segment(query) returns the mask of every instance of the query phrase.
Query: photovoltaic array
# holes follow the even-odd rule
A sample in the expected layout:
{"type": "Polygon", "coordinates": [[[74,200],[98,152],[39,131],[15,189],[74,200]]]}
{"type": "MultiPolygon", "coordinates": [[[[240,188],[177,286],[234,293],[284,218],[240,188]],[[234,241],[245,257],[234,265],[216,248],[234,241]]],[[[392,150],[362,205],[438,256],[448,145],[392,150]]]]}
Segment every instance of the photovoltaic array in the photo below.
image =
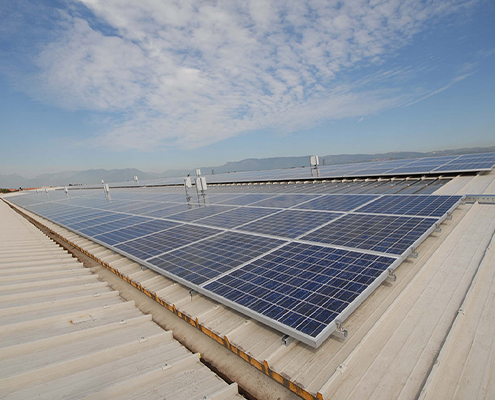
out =
{"type": "Polygon", "coordinates": [[[59,190],[46,196],[33,193],[12,197],[12,201],[40,215],[108,247],[203,294],[221,302],[309,345],[318,346],[335,330],[338,322],[344,320],[461,201],[461,196],[397,195],[223,193],[219,191],[190,200],[166,190],[129,189],[112,191],[110,200],[105,199],[100,191],[85,190],[71,191],[69,197],[59,190]]]}
{"type": "MultiPolygon", "coordinates": [[[[495,153],[442,156],[413,159],[390,160],[332,165],[322,165],[316,170],[309,168],[296,168],[272,170],[252,171],[217,174],[208,176],[208,182],[217,183],[290,180],[296,180],[314,178],[347,178],[412,175],[433,175],[464,172],[488,171],[495,166],[495,153]]],[[[169,178],[140,182],[141,185],[153,185],[182,184],[182,178],[169,178]]],[[[115,186],[127,186],[134,185],[127,182],[114,183],[115,186]]]]}

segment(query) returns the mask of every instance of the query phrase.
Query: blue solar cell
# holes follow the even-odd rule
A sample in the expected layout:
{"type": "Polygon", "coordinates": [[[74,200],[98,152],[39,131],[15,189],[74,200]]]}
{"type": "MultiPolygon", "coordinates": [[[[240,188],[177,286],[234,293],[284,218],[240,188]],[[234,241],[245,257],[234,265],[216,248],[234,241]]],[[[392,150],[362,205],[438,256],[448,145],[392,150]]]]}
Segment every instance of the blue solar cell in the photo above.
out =
{"type": "MultiPolygon", "coordinates": [[[[102,225],[108,226],[110,224],[117,221],[128,219],[130,215],[123,214],[119,214],[108,212],[104,212],[97,218],[86,219],[82,222],[78,222],[76,225],[72,222],[65,222],[66,225],[85,234],[89,234],[91,235],[94,233],[86,233],[89,232],[93,232],[92,228],[95,228],[102,225]]],[[[113,230],[110,227],[109,230],[113,230]]],[[[118,228],[112,228],[117,229],[118,228]]]]}
{"type": "Polygon", "coordinates": [[[168,218],[180,221],[186,221],[190,222],[194,221],[210,216],[228,211],[234,208],[230,206],[210,205],[208,206],[202,207],[169,216],[168,218]]]}
{"type": "Polygon", "coordinates": [[[135,225],[122,229],[114,230],[108,233],[98,235],[94,235],[94,238],[100,241],[113,246],[114,245],[130,240],[175,227],[179,226],[179,224],[171,221],[151,220],[151,221],[135,225]]]}
{"type": "Polygon", "coordinates": [[[165,231],[157,233],[116,245],[116,248],[136,257],[145,260],[153,257],[189,244],[221,232],[217,229],[187,225],[181,225],[181,226],[169,229],[165,231]]]}
{"type": "Polygon", "coordinates": [[[163,218],[167,218],[174,214],[181,213],[188,210],[194,209],[199,207],[199,205],[194,203],[189,203],[185,204],[175,204],[173,205],[169,204],[163,205],[168,207],[162,209],[146,213],[146,217],[163,218]]]}
{"type": "Polygon", "coordinates": [[[207,194],[206,196],[206,200],[207,204],[218,204],[220,203],[225,205],[230,201],[234,201],[238,198],[243,196],[242,194],[238,193],[215,193],[211,194],[207,194]]]}
{"type": "Polygon", "coordinates": [[[281,248],[246,265],[204,286],[208,290],[231,301],[235,302],[279,323],[295,329],[311,337],[316,337],[360,294],[382,273],[395,262],[395,258],[379,256],[301,243],[289,243],[281,248]],[[321,284],[323,276],[330,283],[321,284]],[[289,269],[294,271],[289,275],[283,273],[289,269]],[[364,280],[357,279],[364,276],[364,280]]]}
{"type": "Polygon", "coordinates": [[[408,195],[387,195],[376,200],[356,210],[357,212],[387,214],[424,216],[441,217],[454,207],[461,199],[461,196],[408,195]]]}
{"type": "Polygon", "coordinates": [[[317,210],[332,211],[350,211],[379,197],[375,195],[325,195],[318,198],[295,207],[295,209],[317,210]]]}
{"type": "Polygon", "coordinates": [[[272,214],[280,210],[277,209],[248,207],[241,207],[234,209],[208,217],[206,217],[196,221],[197,223],[224,228],[232,228],[255,220],[272,214]]]}
{"type": "Polygon", "coordinates": [[[221,204],[232,205],[248,205],[262,200],[266,200],[267,199],[275,196],[275,194],[246,194],[248,195],[243,195],[239,197],[232,199],[221,201],[221,204]]]}
{"type": "Polygon", "coordinates": [[[290,238],[295,238],[342,215],[341,213],[305,211],[295,210],[285,210],[245,225],[240,226],[235,229],[245,231],[290,238]]]}
{"type": "Polygon", "coordinates": [[[368,250],[401,255],[410,247],[437,222],[437,219],[429,218],[389,216],[366,214],[348,214],[343,217],[309,234],[301,239],[305,240],[368,250]]]}
{"type": "Polygon", "coordinates": [[[456,162],[449,163],[435,169],[434,172],[454,172],[459,171],[480,170],[490,170],[493,166],[493,161],[481,161],[477,162],[473,161],[458,161],[456,162]]]}
{"type": "MultiPolygon", "coordinates": [[[[80,229],[80,232],[88,234],[84,232],[91,232],[92,237],[94,235],[100,234],[127,227],[141,223],[146,222],[151,220],[143,217],[133,216],[128,216],[121,219],[116,220],[112,220],[109,222],[91,225],[91,228],[85,229],[80,229]]],[[[105,218],[101,218],[100,222],[105,222],[105,218]]]]}
{"type": "Polygon", "coordinates": [[[281,240],[272,239],[232,232],[225,232],[196,244],[190,245],[150,260],[150,263],[170,273],[182,278],[195,284],[201,284],[207,281],[273,249],[285,243],[281,240]]]}
{"type": "Polygon", "coordinates": [[[268,199],[262,200],[252,204],[253,206],[258,207],[286,208],[288,208],[318,197],[320,196],[315,195],[292,194],[285,195],[278,195],[268,199]]]}

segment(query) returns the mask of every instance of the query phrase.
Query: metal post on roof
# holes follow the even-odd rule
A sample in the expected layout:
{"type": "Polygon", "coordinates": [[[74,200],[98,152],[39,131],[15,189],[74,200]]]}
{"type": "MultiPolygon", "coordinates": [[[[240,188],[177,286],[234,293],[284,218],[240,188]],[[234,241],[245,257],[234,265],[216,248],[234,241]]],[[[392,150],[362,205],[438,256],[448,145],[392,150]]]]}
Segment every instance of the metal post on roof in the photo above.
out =
{"type": "Polygon", "coordinates": [[[195,182],[196,186],[196,190],[199,196],[199,194],[200,194],[204,196],[206,194],[207,186],[206,182],[206,178],[200,176],[196,178],[195,182]]]}
{"type": "Polygon", "coordinates": [[[68,192],[68,188],[66,187],[64,187],[64,190],[67,197],[69,197],[68,192]]]}
{"type": "Polygon", "coordinates": [[[319,157],[315,155],[313,155],[309,157],[309,158],[311,173],[311,177],[315,178],[318,177],[319,177],[319,172],[318,168],[319,162],[319,157]]]}
{"type": "Polygon", "coordinates": [[[105,195],[105,197],[109,200],[111,200],[109,188],[108,184],[104,184],[103,187],[105,195]]]}
{"type": "Polygon", "coordinates": [[[185,178],[184,179],[184,186],[186,194],[186,199],[188,202],[192,199],[191,198],[189,194],[188,189],[192,187],[192,184],[190,176],[189,175],[185,178]]]}
{"type": "Polygon", "coordinates": [[[319,157],[315,155],[313,155],[309,157],[310,163],[310,167],[313,168],[317,168],[319,164],[319,157]]]}

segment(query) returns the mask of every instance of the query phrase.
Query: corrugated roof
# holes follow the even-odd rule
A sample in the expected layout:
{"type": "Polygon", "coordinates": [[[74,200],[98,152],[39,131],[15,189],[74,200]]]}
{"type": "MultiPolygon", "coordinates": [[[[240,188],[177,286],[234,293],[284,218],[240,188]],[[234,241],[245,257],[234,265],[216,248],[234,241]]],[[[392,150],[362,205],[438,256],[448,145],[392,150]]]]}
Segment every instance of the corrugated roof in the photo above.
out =
{"type": "MultiPolygon", "coordinates": [[[[27,212],[69,242],[91,254],[103,264],[129,281],[135,286],[258,368],[305,398],[391,398],[413,398],[421,393],[442,393],[443,377],[448,375],[453,384],[449,386],[459,398],[482,398],[493,391],[491,361],[495,353],[490,341],[476,342],[479,334],[472,326],[479,326],[491,333],[494,318],[486,319],[495,304],[492,296],[483,306],[472,293],[491,293],[488,286],[478,283],[480,274],[493,268],[493,258],[488,250],[495,230],[495,205],[466,204],[459,207],[442,226],[442,231],[431,235],[418,249],[419,255],[417,259],[410,258],[396,270],[397,282],[382,284],[344,323],[350,334],[346,340],[332,336],[317,350],[295,341],[287,346],[282,344],[280,334],[200,295],[191,296],[188,289],[151,271],[142,271],[139,265],[59,226],[27,212]],[[458,309],[470,300],[477,313],[467,325],[459,322],[458,309]],[[468,362],[441,367],[443,361],[458,354],[457,348],[463,348],[468,362]],[[465,392],[462,379],[482,373],[484,378],[480,379],[465,392]],[[482,367],[476,361],[477,355],[484,351],[485,356],[482,367]]],[[[477,176],[457,177],[439,189],[435,194],[495,193],[495,172],[477,176]]]]}
{"type": "Polygon", "coordinates": [[[165,331],[151,320],[151,315],[143,315],[131,301],[126,302],[101,279],[5,204],[0,201],[0,219],[2,223],[0,238],[0,396],[7,399],[100,398],[132,398],[142,396],[148,399],[169,397],[176,399],[230,399],[239,398],[236,384],[229,385],[200,362],[199,355],[190,352],[172,337],[172,331],[165,331]]]}

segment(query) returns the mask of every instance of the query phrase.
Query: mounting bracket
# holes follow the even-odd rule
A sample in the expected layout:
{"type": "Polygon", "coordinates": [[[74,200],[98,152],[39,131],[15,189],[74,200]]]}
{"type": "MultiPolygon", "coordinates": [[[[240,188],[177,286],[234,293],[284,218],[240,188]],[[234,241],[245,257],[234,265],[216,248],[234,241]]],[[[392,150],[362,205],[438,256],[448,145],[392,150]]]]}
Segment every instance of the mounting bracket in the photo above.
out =
{"type": "Polygon", "coordinates": [[[397,279],[396,275],[395,275],[393,270],[391,269],[388,270],[389,274],[387,278],[388,279],[392,281],[393,282],[395,282],[397,279]]]}
{"type": "Polygon", "coordinates": [[[348,336],[348,332],[346,328],[343,327],[343,322],[339,320],[337,320],[335,321],[336,325],[336,329],[335,333],[337,333],[341,335],[344,339],[348,336]]]}
{"type": "Polygon", "coordinates": [[[294,340],[294,338],[288,335],[283,335],[281,339],[281,344],[285,346],[289,346],[294,340]]]}
{"type": "Polygon", "coordinates": [[[417,254],[416,248],[412,248],[411,250],[411,254],[410,252],[409,257],[413,258],[417,258],[418,256],[418,252],[417,254]]]}

